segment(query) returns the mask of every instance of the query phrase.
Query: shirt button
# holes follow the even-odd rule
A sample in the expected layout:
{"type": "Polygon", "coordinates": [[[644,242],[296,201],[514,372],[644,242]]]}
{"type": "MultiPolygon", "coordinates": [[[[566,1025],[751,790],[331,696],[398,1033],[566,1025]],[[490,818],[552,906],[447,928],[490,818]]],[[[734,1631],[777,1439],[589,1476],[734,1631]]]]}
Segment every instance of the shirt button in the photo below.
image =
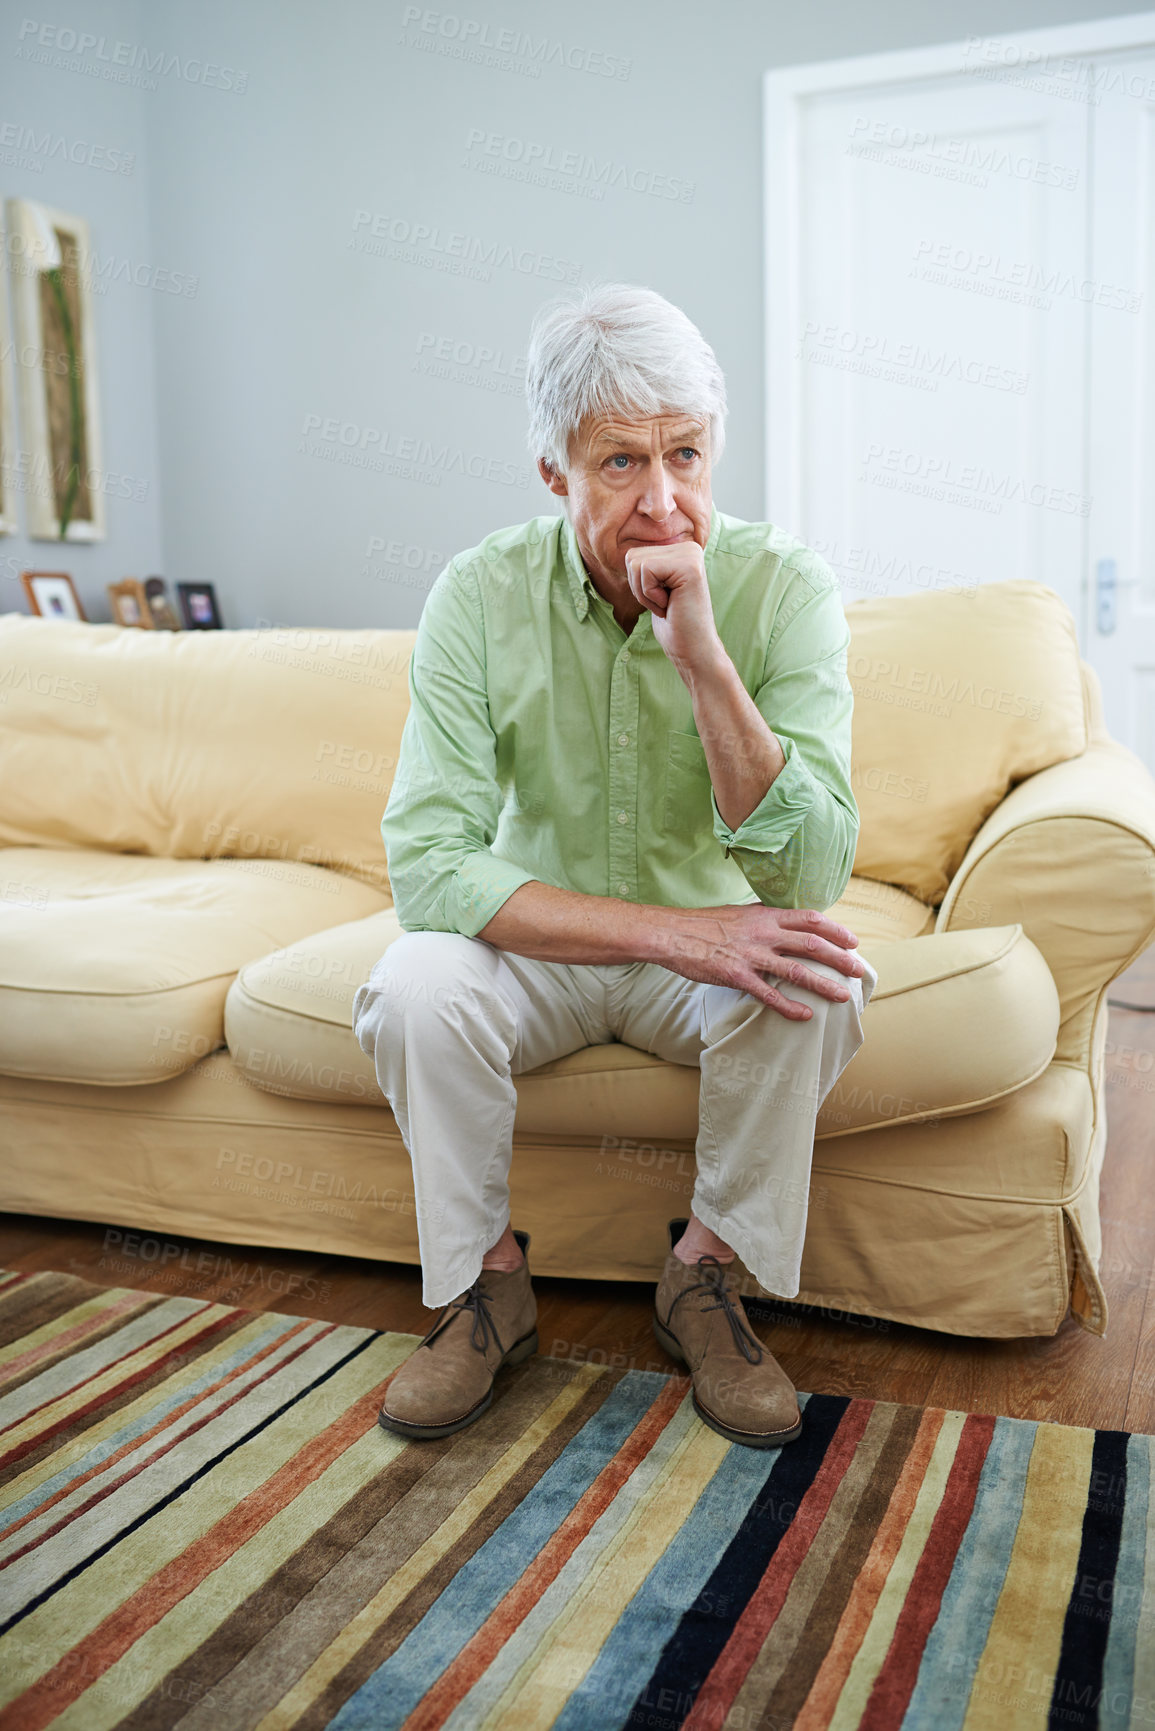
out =
{"type": "Polygon", "coordinates": [[[621,824],[626,824],[629,820],[629,815],[627,811],[623,810],[617,814],[617,821],[621,824]]]}
{"type": "Polygon", "coordinates": [[[625,747],[629,742],[629,735],[626,733],[622,733],[617,736],[617,744],[622,747],[625,747]]]}
{"type": "Polygon", "coordinates": [[[618,886],[618,891],[621,896],[625,896],[628,895],[629,889],[629,885],[625,882],[621,882],[618,886]]]}
{"type": "Polygon", "coordinates": [[[622,665],[628,665],[631,659],[629,650],[623,650],[620,656],[620,661],[622,665]]]}

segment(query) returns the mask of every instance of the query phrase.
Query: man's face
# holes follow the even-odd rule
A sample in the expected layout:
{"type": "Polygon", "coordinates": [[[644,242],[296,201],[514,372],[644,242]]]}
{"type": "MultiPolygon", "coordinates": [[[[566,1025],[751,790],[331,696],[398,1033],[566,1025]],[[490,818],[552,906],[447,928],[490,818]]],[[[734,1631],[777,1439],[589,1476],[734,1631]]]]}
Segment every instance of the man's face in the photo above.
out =
{"type": "Polygon", "coordinates": [[[542,462],[538,468],[553,492],[568,499],[568,512],[584,563],[591,574],[626,581],[625,555],[630,548],[693,541],[704,548],[709,537],[712,502],[708,420],[686,415],[662,415],[637,419],[595,418],[584,424],[572,442],[567,473],[559,477],[542,462]]]}

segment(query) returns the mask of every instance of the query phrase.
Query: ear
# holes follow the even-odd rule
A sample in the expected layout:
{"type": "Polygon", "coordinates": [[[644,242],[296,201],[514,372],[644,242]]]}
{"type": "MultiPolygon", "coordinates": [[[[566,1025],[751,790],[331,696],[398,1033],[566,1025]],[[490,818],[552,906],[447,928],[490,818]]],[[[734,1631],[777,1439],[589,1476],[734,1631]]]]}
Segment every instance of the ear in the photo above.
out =
{"type": "Polygon", "coordinates": [[[539,458],[537,465],[539,473],[552,493],[558,496],[564,497],[568,496],[568,487],[565,477],[556,472],[545,460],[539,458]]]}

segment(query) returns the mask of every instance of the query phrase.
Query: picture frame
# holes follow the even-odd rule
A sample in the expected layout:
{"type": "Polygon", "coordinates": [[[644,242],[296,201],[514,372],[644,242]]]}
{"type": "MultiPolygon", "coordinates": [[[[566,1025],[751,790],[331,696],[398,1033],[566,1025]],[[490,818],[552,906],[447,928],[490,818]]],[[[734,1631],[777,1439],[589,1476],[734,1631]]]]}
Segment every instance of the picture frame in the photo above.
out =
{"type": "Polygon", "coordinates": [[[177,583],[176,588],[184,628],[190,630],[223,628],[214,587],[209,583],[177,583]]]}
{"type": "Polygon", "coordinates": [[[106,586],[115,623],[126,628],[154,629],[154,619],[144,585],[139,579],[128,578],[106,586]]]}
{"type": "Polygon", "coordinates": [[[33,613],[41,617],[63,619],[79,622],[87,622],[81,603],[69,574],[60,572],[24,571],[20,576],[33,613]]]}
{"type": "Polygon", "coordinates": [[[152,575],[145,579],[144,590],[151,614],[154,628],[179,632],[181,626],[170,600],[164,578],[158,575],[152,575]]]}
{"type": "Polygon", "coordinates": [[[27,535],[32,539],[90,543],[105,539],[106,527],[89,228],[84,219],[29,199],[7,199],[5,243],[11,280],[19,382],[22,470],[27,499],[27,535]]]}

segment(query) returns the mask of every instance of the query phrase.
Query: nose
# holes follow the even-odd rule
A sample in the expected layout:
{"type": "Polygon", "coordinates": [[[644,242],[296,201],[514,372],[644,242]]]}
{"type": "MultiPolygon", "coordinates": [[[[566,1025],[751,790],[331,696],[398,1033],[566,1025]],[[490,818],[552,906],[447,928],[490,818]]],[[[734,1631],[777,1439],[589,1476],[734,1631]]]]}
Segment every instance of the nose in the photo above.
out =
{"type": "Polygon", "coordinates": [[[663,463],[650,464],[648,476],[639,504],[640,511],[659,524],[664,522],[674,513],[675,505],[673,483],[663,463]]]}

